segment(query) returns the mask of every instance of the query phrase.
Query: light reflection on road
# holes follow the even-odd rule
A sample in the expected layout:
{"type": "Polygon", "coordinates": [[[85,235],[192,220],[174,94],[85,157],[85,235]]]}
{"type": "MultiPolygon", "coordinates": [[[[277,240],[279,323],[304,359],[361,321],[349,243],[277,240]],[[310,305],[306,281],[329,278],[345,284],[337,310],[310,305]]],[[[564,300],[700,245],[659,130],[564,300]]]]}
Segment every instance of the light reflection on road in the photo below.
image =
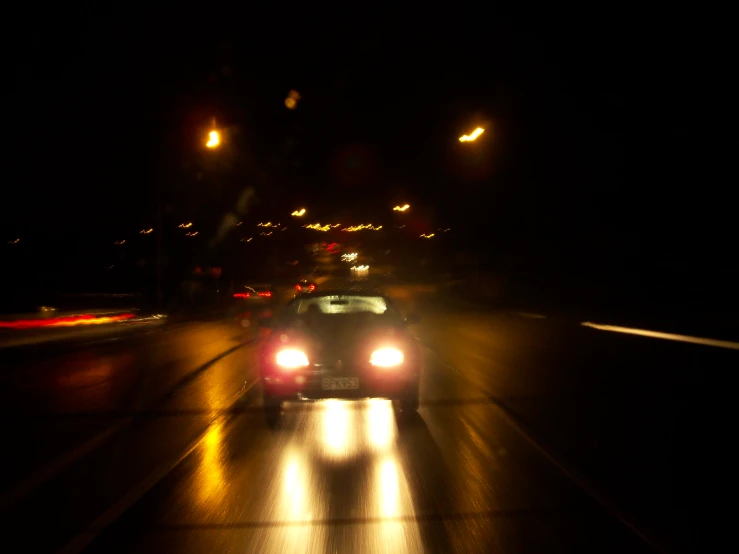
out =
{"type": "Polygon", "coordinates": [[[203,440],[202,455],[198,475],[198,485],[196,489],[198,493],[198,500],[206,506],[219,503],[226,483],[224,472],[223,447],[224,449],[222,422],[216,421],[209,428],[203,440]]]}

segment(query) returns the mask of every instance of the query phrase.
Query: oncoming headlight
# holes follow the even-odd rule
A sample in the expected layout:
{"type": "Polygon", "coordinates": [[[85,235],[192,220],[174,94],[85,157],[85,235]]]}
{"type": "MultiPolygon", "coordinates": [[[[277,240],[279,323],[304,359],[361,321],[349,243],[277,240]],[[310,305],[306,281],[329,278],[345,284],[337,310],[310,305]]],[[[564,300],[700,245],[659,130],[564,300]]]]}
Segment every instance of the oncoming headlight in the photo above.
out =
{"type": "Polygon", "coordinates": [[[370,364],[377,367],[392,367],[400,365],[403,363],[404,359],[403,353],[399,350],[394,348],[383,348],[373,351],[370,358],[370,364]]]}
{"type": "Polygon", "coordinates": [[[278,352],[276,358],[276,364],[281,367],[288,369],[294,369],[308,366],[309,362],[305,353],[296,349],[286,349],[278,352]]]}

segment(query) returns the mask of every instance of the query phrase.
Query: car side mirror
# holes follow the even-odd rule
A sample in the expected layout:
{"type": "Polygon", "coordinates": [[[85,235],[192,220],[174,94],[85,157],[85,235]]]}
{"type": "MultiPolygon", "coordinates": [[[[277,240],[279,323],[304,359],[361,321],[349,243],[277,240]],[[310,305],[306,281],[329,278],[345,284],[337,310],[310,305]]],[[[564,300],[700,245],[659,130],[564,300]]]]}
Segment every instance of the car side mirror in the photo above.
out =
{"type": "Polygon", "coordinates": [[[414,314],[409,314],[405,319],[406,324],[410,325],[419,323],[421,318],[418,314],[412,313],[414,314]]]}

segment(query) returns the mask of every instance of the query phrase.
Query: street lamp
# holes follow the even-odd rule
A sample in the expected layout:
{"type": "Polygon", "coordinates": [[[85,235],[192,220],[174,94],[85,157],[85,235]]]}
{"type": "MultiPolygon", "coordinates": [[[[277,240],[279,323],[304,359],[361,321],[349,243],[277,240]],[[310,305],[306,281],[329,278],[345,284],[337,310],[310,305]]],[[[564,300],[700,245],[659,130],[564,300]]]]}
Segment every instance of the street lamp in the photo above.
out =
{"type": "Polygon", "coordinates": [[[306,213],[306,209],[304,208],[299,209],[301,210],[297,210],[293,211],[291,215],[295,217],[301,217],[306,213]]]}
{"type": "Polygon", "coordinates": [[[484,134],[484,129],[480,127],[478,127],[469,135],[464,135],[460,137],[459,136],[459,141],[462,142],[468,142],[475,141],[483,132],[484,134]]]}
{"type": "Polygon", "coordinates": [[[402,206],[395,206],[393,209],[393,211],[405,212],[406,211],[410,208],[409,204],[406,204],[402,206]]]}
{"type": "Polygon", "coordinates": [[[206,143],[206,147],[213,149],[220,145],[220,135],[217,130],[213,130],[208,133],[208,140],[206,143]]]}

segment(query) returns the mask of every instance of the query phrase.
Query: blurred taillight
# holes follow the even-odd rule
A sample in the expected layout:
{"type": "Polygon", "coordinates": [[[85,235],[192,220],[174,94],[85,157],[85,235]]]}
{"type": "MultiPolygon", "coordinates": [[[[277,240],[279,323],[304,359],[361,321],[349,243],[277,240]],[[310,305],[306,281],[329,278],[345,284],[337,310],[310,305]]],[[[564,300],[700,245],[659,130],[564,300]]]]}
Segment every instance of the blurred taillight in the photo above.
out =
{"type": "Polygon", "coordinates": [[[296,284],[295,287],[295,288],[297,291],[301,291],[301,288],[300,284],[296,284]]]}
{"type": "Polygon", "coordinates": [[[235,298],[248,298],[250,295],[250,293],[234,293],[233,296],[235,298]]]}
{"type": "Polygon", "coordinates": [[[258,295],[262,297],[271,297],[271,292],[269,291],[265,292],[259,292],[258,295]]]}
{"type": "Polygon", "coordinates": [[[309,291],[312,291],[316,289],[316,286],[314,284],[310,284],[309,287],[309,291]]]}

